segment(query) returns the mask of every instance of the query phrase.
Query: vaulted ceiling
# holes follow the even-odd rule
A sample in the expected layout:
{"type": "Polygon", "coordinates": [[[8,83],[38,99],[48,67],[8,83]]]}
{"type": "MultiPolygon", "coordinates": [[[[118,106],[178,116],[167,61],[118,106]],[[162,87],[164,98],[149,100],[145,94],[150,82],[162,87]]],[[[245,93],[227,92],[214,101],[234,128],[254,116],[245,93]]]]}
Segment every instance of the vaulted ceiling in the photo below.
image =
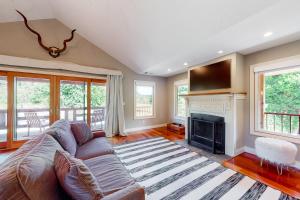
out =
{"type": "Polygon", "coordinates": [[[14,9],[19,9],[30,19],[56,18],[70,28],[76,28],[78,33],[138,73],[143,73],[147,72],[154,75],[167,76],[184,71],[186,67],[206,62],[222,55],[237,52],[245,54],[291,41],[300,39],[300,0],[294,0],[162,0],[53,0],[0,0],[0,22],[21,21],[20,17],[15,13],[14,9]],[[265,32],[272,32],[272,36],[264,37],[265,32]],[[217,52],[223,50],[222,54],[217,52]],[[188,62],[186,66],[182,63],[188,62]]]}

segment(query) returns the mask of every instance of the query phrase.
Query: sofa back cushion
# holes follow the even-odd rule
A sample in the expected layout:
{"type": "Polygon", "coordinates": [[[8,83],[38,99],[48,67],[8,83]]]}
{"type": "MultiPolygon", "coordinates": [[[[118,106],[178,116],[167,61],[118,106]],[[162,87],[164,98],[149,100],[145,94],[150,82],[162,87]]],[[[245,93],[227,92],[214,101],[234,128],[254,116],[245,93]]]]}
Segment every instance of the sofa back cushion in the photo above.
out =
{"type": "Polygon", "coordinates": [[[38,199],[64,199],[66,196],[59,184],[58,180],[57,180],[54,168],[54,157],[56,150],[62,150],[62,148],[53,137],[45,134],[42,134],[30,140],[8,158],[0,167],[0,199],[29,199],[33,200],[38,199]]]}
{"type": "Polygon", "coordinates": [[[89,199],[93,200],[100,199],[103,197],[97,181],[96,179],[87,166],[80,160],[71,156],[68,152],[64,151],[58,150],[55,155],[54,164],[55,162],[55,168],[56,174],[61,185],[64,189],[73,199],[82,200],[89,199]]]}
{"type": "Polygon", "coordinates": [[[61,146],[73,156],[75,156],[77,147],[77,144],[73,134],[71,130],[71,127],[69,122],[65,120],[59,120],[55,122],[44,132],[52,136],[59,142],[61,146]]]}
{"type": "Polygon", "coordinates": [[[93,138],[93,135],[90,128],[88,127],[87,123],[83,122],[77,122],[75,123],[71,123],[71,129],[74,136],[77,142],[80,146],[84,144],[93,138]]]}

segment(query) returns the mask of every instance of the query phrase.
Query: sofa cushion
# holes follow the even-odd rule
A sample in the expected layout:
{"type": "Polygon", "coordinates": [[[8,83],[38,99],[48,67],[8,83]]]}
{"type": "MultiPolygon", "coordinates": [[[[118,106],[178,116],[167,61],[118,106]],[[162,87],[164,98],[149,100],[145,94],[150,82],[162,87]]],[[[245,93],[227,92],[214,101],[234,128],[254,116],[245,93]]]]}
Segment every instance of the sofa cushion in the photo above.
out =
{"type": "Polygon", "coordinates": [[[108,154],[113,154],[114,152],[114,151],[111,145],[107,140],[106,138],[95,138],[80,146],[78,148],[75,157],[80,159],[84,160],[95,157],[108,154]]]}
{"type": "Polygon", "coordinates": [[[40,135],[28,141],[20,148],[9,156],[4,162],[0,164],[0,199],[28,199],[27,195],[26,194],[19,183],[16,171],[17,171],[17,165],[31,150],[34,146],[38,144],[42,141],[43,137],[44,136],[40,135]]]}
{"type": "Polygon", "coordinates": [[[36,143],[31,143],[31,150],[27,152],[27,153],[19,162],[15,163],[16,169],[16,174],[18,182],[22,189],[26,194],[27,197],[32,200],[37,199],[41,199],[41,197],[44,199],[59,199],[63,198],[64,194],[57,180],[54,168],[54,157],[56,150],[62,150],[62,148],[54,138],[46,134],[43,134],[36,139],[35,138],[36,143]]]}
{"type": "Polygon", "coordinates": [[[61,146],[73,156],[76,154],[77,144],[73,134],[71,130],[71,127],[68,121],[64,120],[59,120],[55,122],[44,132],[52,136],[59,142],[61,146]]]}
{"type": "Polygon", "coordinates": [[[126,169],[115,155],[111,154],[107,155],[105,155],[98,157],[93,158],[86,160],[83,161],[89,168],[96,178],[98,182],[102,192],[105,196],[120,190],[129,186],[135,184],[135,180],[131,177],[126,169]]]}
{"type": "Polygon", "coordinates": [[[74,123],[71,123],[71,129],[74,136],[78,144],[81,145],[85,144],[85,143],[93,138],[93,135],[90,128],[88,127],[87,123],[83,122],[78,122],[74,123]]]}
{"type": "Polygon", "coordinates": [[[54,164],[55,162],[55,168],[56,174],[61,185],[68,194],[74,199],[81,200],[85,200],[87,199],[94,200],[102,198],[102,194],[96,179],[87,166],[80,160],[75,158],[65,151],[60,151],[58,150],[55,155],[54,164]]]}

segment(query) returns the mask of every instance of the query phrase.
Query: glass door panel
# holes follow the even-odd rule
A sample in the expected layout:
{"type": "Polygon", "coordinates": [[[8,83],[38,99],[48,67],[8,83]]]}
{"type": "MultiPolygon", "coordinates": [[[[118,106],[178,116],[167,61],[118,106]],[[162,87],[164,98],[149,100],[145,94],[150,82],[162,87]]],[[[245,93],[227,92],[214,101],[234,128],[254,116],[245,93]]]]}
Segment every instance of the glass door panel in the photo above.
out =
{"type": "Polygon", "coordinates": [[[6,145],[4,144],[7,140],[7,109],[8,108],[7,101],[7,77],[5,76],[0,76],[0,147],[6,145]],[[5,145],[2,145],[3,144],[5,145]]]}
{"type": "Polygon", "coordinates": [[[59,119],[63,119],[67,120],[71,122],[80,121],[87,121],[87,82],[83,81],[64,80],[60,80],[59,85],[60,87],[59,92],[60,90],[59,97],[59,104],[60,108],[59,113],[59,119]]]}
{"type": "Polygon", "coordinates": [[[15,109],[14,116],[15,114],[14,137],[13,137],[14,141],[22,140],[26,140],[33,136],[37,135],[42,133],[45,128],[49,127],[50,117],[50,79],[41,78],[23,77],[14,77],[15,96],[15,109]]]}
{"type": "Polygon", "coordinates": [[[92,81],[91,86],[91,127],[92,131],[99,130],[103,130],[104,128],[105,113],[106,97],[106,88],[105,84],[101,83],[93,83],[92,81]]]}

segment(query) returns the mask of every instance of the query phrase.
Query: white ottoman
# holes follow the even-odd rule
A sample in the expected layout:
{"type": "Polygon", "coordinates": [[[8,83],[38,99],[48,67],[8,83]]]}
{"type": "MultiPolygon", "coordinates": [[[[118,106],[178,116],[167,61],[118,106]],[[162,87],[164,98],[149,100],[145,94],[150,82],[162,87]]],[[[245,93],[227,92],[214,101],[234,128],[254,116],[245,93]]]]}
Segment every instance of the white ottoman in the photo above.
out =
{"type": "Polygon", "coordinates": [[[260,159],[261,157],[261,167],[263,163],[263,160],[266,160],[276,164],[277,166],[277,171],[281,176],[283,166],[288,166],[294,163],[297,152],[297,146],[294,144],[287,141],[273,138],[258,137],[255,141],[255,146],[256,154],[260,159]]]}

